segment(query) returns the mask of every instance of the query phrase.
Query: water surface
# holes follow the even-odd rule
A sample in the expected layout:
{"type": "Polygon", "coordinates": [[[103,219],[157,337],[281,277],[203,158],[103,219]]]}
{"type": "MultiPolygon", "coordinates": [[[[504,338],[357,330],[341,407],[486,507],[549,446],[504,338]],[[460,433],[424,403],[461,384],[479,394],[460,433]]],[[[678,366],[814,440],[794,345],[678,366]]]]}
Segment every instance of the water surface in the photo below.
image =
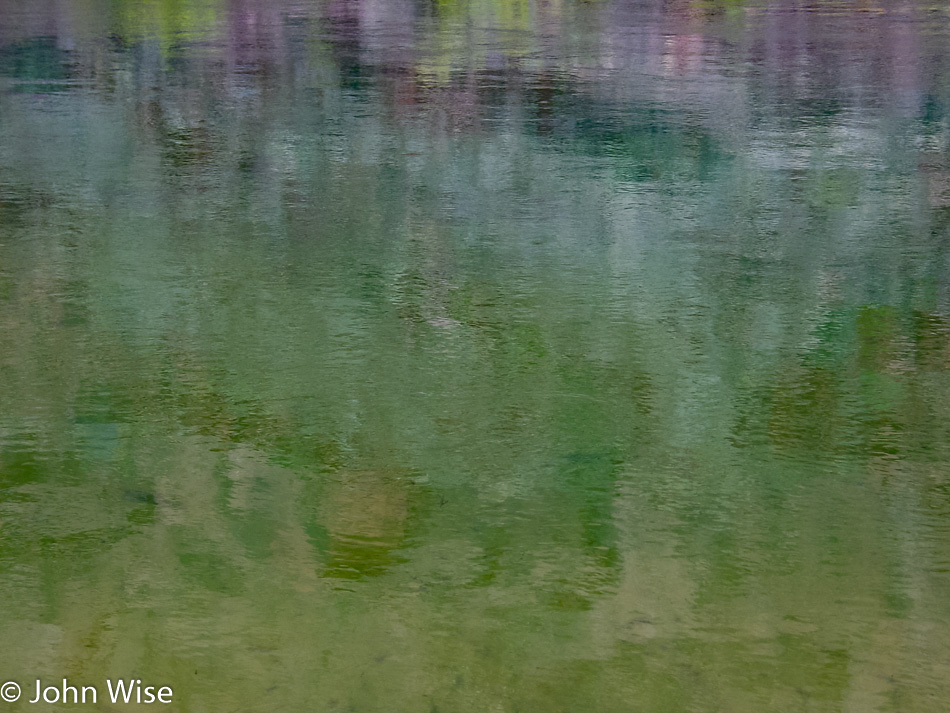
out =
{"type": "Polygon", "coordinates": [[[121,675],[175,688],[175,710],[470,713],[934,712],[950,709],[950,11],[926,2],[455,0],[0,0],[0,680],[96,683],[121,675]]]}

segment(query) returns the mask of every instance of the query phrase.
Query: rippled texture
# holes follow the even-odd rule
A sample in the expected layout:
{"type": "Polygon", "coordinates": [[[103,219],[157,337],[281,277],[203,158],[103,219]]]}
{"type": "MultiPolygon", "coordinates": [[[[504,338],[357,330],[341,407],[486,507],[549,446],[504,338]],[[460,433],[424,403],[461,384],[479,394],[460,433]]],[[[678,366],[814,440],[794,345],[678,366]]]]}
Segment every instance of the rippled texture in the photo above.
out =
{"type": "Polygon", "coordinates": [[[950,14],[943,3],[501,0],[0,0],[0,679],[93,682],[130,675],[175,688],[176,710],[470,713],[945,712],[950,702],[950,14]]]}

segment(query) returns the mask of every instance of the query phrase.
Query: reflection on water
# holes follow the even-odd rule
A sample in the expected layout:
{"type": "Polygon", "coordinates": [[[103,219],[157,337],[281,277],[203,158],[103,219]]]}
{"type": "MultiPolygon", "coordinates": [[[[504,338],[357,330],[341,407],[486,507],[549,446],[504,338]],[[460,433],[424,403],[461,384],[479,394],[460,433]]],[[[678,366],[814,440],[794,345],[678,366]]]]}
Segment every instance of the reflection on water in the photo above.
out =
{"type": "Polygon", "coordinates": [[[942,5],[925,3],[536,1],[264,0],[0,0],[0,446],[0,679],[91,682],[134,675],[172,688],[184,711],[844,711],[945,711],[950,703],[950,94],[946,80],[950,16],[942,5]]]}

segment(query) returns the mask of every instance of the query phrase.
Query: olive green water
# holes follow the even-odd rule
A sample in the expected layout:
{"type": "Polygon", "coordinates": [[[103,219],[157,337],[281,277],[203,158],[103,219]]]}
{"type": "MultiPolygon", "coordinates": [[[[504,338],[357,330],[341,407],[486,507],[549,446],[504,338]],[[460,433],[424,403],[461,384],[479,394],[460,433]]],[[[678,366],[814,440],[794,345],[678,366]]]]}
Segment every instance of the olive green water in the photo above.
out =
{"type": "Polygon", "coordinates": [[[945,712],[950,702],[950,16],[941,3],[521,1],[294,0],[1,0],[0,30],[0,681],[20,681],[25,697],[5,710],[390,713],[945,712]],[[174,688],[174,704],[139,708],[103,702],[103,680],[122,676],[174,688]],[[98,706],[28,705],[36,680],[58,681],[99,686],[98,706]]]}

